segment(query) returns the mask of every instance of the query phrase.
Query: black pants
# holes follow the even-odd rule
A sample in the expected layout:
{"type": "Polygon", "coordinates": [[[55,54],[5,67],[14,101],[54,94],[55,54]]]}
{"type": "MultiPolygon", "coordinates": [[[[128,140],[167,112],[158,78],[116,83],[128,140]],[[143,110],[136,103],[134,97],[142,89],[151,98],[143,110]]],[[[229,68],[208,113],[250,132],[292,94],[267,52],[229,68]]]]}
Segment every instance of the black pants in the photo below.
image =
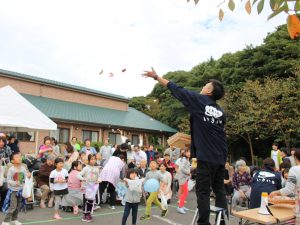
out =
{"type": "Polygon", "coordinates": [[[135,225],[136,225],[138,211],[138,207],[139,203],[130,203],[126,202],[123,216],[122,221],[122,225],[126,225],[126,223],[127,219],[130,214],[131,208],[132,210],[132,224],[135,225]]]}
{"type": "Polygon", "coordinates": [[[87,215],[91,214],[94,204],[94,200],[89,200],[85,198],[85,193],[83,196],[83,208],[84,206],[83,210],[83,214],[86,215],[87,215]]]}
{"type": "Polygon", "coordinates": [[[110,206],[115,206],[116,200],[116,193],[114,185],[109,182],[105,181],[100,183],[100,198],[102,201],[102,196],[106,188],[107,188],[107,191],[110,195],[110,206]]]}
{"type": "Polygon", "coordinates": [[[210,225],[209,221],[210,211],[210,189],[211,187],[216,196],[216,201],[215,203],[216,207],[223,208],[227,210],[227,202],[225,194],[224,186],[224,182],[225,166],[223,165],[217,165],[202,161],[198,160],[197,165],[196,191],[197,197],[197,201],[199,216],[197,223],[199,225],[210,225]]]}

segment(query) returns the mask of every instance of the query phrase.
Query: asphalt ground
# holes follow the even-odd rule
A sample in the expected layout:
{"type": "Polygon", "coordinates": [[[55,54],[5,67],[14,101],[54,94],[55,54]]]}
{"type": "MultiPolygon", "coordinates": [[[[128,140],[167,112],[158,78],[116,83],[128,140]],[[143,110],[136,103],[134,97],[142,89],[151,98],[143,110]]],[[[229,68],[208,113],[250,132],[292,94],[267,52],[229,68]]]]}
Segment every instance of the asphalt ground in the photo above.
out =
{"type": "MultiPolygon", "coordinates": [[[[190,209],[185,215],[179,214],[177,211],[176,199],[174,198],[171,202],[169,206],[169,211],[166,217],[160,217],[161,212],[162,211],[155,207],[152,208],[152,216],[150,220],[142,221],[141,222],[139,218],[144,214],[145,206],[142,202],[139,206],[138,218],[137,224],[146,225],[166,225],[170,224],[175,225],[191,225],[195,213],[196,205],[196,196],[194,192],[190,192],[185,207],[190,209]]],[[[81,220],[82,214],[74,215],[71,212],[67,213],[61,211],[60,215],[64,218],[61,220],[56,220],[52,219],[53,215],[53,209],[49,208],[45,209],[41,209],[37,206],[35,206],[34,209],[28,209],[26,213],[23,212],[19,213],[19,221],[25,224],[53,225],[57,225],[70,224],[74,225],[85,224],[81,220]]],[[[108,209],[108,205],[105,204],[101,206],[101,208],[94,212],[93,217],[93,222],[90,224],[117,225],[121,225],[121,222],[124,210],[124,207],[120,205],[117,205],[115,210],[108,209]]],[[[229,225],[238,224],[238,220],[234,217],[230,217],[229,225]]],[[[215,219],[215,215],[211,213],[211,224],[214,224],[215,219]]],[[[127,222],[128,225],[132,225],[131,216],[129,216],[127,222]]],[[[2,222],[4,216],[2,213],[0,216],[2,222]]],[[[211,203],[213,204],[213,200],[211,203]]]]}

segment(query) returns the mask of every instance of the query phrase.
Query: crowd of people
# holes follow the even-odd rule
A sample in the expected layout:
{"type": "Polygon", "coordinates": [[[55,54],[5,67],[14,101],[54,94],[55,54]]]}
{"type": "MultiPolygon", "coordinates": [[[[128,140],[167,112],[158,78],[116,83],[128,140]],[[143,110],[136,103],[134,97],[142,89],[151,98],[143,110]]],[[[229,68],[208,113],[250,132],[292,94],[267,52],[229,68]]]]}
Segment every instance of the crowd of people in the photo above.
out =
{"type": "Polygon", "coordinates": [[[236,161],[234,169],[227,161],[225,168],[225,178],[224,183],[227,196],[229,201],[231,201],[231,210],[236,211],[239,203],[248,205],[249,208],[256,208],[260,207],[261,201],[261,196],[263,192],[267,192],[269,194],[269,198],[273,198],[276,196],[298,197],[300,188],[300,149],[294,148],[288,149],[283,147],[280,151],[277,143],[273,143],[270,157],[263,160],[262,168],[255,166],[247,166],[245,158],[236,161]]]}
{"type": "MultiPolygon", "coordinates": [[[[80,146],[75,137],[69,142],[59,146],[54,138],[45,137],[34,162],[28,163],[22,156],[18,147],[15,137],[0,135],[0,159],[2,164],[0,174],[1,198],[1,208],[5,215],[3,225],[7,225],[11,222],[17,225],[22,224],[17,220],[19,208],[25,207],[26,203],[22,196],[22,189],[24,185],[26,176],[30,179],[32,170],[36,165],[39,169],[35,176],[36,186],[41,191],[39,208],[54,208],[54,219],[61,219],[60,210],[72,211],[76,215],[82,212],[82,221],[89,222],[93,220],[92,215],[94,210],[98,209],[108,201],[109,208],[114,210],[118,199],[124,206],[124,213],[121,224],[125,224],[132,210],[132,223],[136,225],[138,208],[141,201],[145,201],[146,207],[145,214],[139,219],[146,220],[151,218],[151,208],[153,203],[162,210],[161,217],[167,216],[168,204],[172,197],[175,183],[178,197],[178,206],[177,211],[182,214],[186,213],[185,203],[188,195],[188,181],[196,177],[197,160],[191,159],[190,150],[176,148],[172,146],[162,152],[157,151],[152,144],[146,149],[137,145],[131,146],[129,141],[120,145],[111,146],[106,139],[101,147],[92,147],[89,139],[84,140],[84,145],[80,146]],[[159,190],[147,194],[142,187],[149,179],[156,179],[160,184],[159,190]]],[[[261,168],[254,166],[247,166],[245,158],[238,159],[232,167],[228,161],[225,165],[224,186],[228,201],[231,205],[231,210],[236,212],[238,204],[246,204],[250,208],[260,208],[262,192],[267,192],[270,198],[281,195],[291,197],[299,194],[300,186],[300,149],[279,148],[278,143],[273,143],[270,157],[263,160],[261,168]]]]}
{"type": "Polygon", "coordinates": [[[6,216],[2,225],[7,225],[11,222],[17,225],[21,224],[18,220],[18,213],[20,208],[25,207],[26,202],[22,196],[22,192],[26,175],[29,179],[32,175],[36,182],[36,187],[40,192],[40,208],[54,208],[54,219],[62,219],[60,210],[70,211],[77,215],[82,212],[82,221],[90,223],[93,219],[93,211],[98,209],[108,201],[109,209],[114,210],[118,199],[124,206],[124,213],[121,224],[125,224],[130,213],[132,210],[132,224],[136,224],[139,203],[145,200],[146,207],[145,214],[139,219],[146,220],[151,218],[151,208],[153,203],[161,209],[161,216],[165,217],[168,212],[168,205],[172,197],[174,182],[178,193],[178,213],[185,214],[187,210],[184,206],[188,195],[188,182],[196,168],[190,157],[190,150],[171,147],[162,152],[157,151],[152,144],[146,148],[130,144],[130,139],[120,145],[111,146],[106,139],[101,147],[92,147],[90,139],[86,139],[83,146],[79,145],[75,136],[69,142],[59,146],[55,138],[44,137],[44,142],[39,148],[36,158],[23,158],[19,150],[12,150],[6,137],[3,134],[0,138],[0,154],[2,165],[0,173],[2,178],[1,189],[1,207],[6,216]],[[143,187],[148,181],[155,179],[160,184],[159,189],[153,192],[146,192],[143,187]],[[35,173],[29,173],[38,168],[35,173]]]}

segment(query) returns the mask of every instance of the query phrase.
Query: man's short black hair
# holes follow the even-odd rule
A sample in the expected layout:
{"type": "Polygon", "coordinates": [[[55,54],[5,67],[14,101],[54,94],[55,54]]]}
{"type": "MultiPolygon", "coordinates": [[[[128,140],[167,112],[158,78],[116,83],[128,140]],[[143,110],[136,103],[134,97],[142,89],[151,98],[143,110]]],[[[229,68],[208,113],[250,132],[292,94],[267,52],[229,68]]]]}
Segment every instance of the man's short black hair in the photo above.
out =
{"type": "Polygon", "coordinates": [[[223,85],[219,80],[211,79],[210,78],[209,83],[212,83],[213,88],[212,97],[215,101],[219,100],[224,97],[225,93],[225,90],[223,85]]]}

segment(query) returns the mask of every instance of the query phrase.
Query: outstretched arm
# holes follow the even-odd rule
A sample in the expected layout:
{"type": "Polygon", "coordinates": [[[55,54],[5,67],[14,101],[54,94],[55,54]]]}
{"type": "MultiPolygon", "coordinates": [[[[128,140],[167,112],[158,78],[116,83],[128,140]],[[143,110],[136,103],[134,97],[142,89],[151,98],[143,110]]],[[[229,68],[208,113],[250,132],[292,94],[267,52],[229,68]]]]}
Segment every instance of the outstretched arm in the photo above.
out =
{"type": "Polygon", "coordinates": [[[183,105],[189,109],[191,109],[194,107],[198,107],[194,104],[197,104],[195,100],[196,98],[196,94],[193,92],[183,88],[168,80],[162,77],[159,77],[153,68],[152,67],[152,71],[146,71],[141,75],[147,78],[149,77],[152,78],[156,80],[162,85],[168,88],[171,92],[174,97],[183,103],[183,105]]]}
{"type": "Polygon", "coordinates": [[[156,71],[153,68],[152,66],[151,71],[143,71],[145,72],[141,75],[147,78],[149,77],[154,79],[155,80],[156,80],[162,85],[166,87],[167,87],[167,86],[169,82],[170,81],[166,79],[157,75],[156,71]]]}

